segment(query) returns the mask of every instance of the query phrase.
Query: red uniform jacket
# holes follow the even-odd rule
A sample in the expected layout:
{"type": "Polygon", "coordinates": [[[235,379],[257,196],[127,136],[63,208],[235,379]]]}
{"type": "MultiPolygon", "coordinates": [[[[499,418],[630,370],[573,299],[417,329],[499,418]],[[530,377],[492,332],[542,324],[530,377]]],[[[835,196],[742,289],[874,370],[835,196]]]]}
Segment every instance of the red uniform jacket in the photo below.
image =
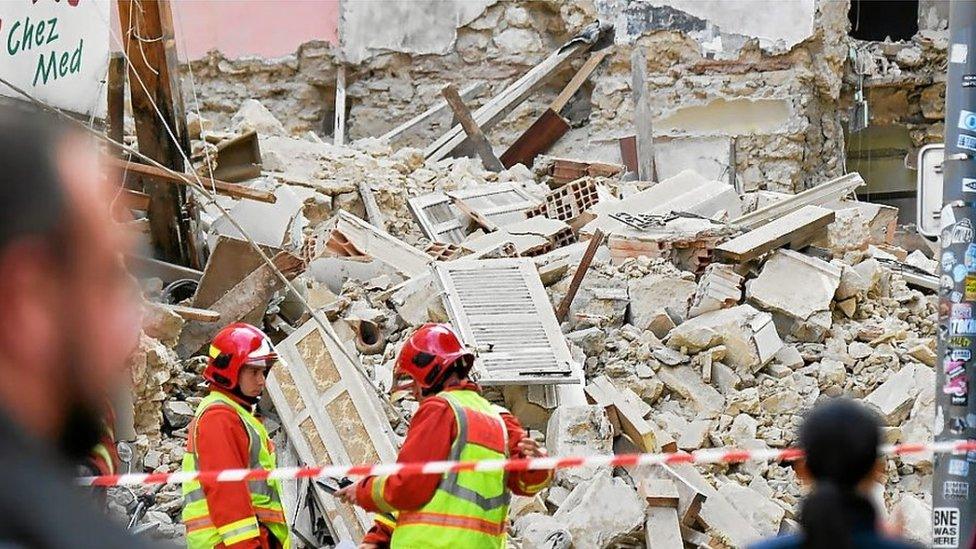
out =
{"type": "MultiPolygon", "coordinates": [[[[249,468],[249,438],[242,420],[235,411],[225,406],[211,406],[197,419],[196,436],[198,466],[200,471],[249,468]]],[[[244,482],[203,482],[202,486],[207,502],[212,522],[217,526],[231,523],[255,515],[248,489],[244,482]]],[[[267,549],[278,547],[277,539],[261,526],[261,536],[227,546],[222,544],[218,546],[236,549],[267,549]]],[[[249,411],[253,406],[230,393],[213,387],[211,390],[219,391],[231,398],[249,411]]]]}
{"type": "MultiPolygon", "coordinates": [[[[420,462],[446,460],[449,456],[452,443],[457,434],[457,425],[453,410],[445,400],[434,395],[423,400],[413,417],[405,441],[397,457],[397,462],[420,462]]],[[[383,495],[387,503],[397,510],[416,510],[422,507],[433,498],[441,477],[436,475],[392,475],[387,478],[383,495]]],[[[516,495],[532,496],[548,485],[551,479],[551,471],[522,471],[509,473],[506,486],[516,495]]],[[[509,413],[503,413],[502,417],[508,432],[509,454],[512,458],[524,458],[516,445],[527,435],[518,420],[509,413]]],[[[367,477],[356,485],[356,499],[367,511],[380,512],[372,498],[372,483],[375,477],[367,477]]],[[[377,523],[364,538],[363,542],[384,545],[389,542],[391,531],[382,524],[377,523]]],[[[480,388],[473,382],[466,381],[444,390],[474,390],[480,392],[480,388]]]]}

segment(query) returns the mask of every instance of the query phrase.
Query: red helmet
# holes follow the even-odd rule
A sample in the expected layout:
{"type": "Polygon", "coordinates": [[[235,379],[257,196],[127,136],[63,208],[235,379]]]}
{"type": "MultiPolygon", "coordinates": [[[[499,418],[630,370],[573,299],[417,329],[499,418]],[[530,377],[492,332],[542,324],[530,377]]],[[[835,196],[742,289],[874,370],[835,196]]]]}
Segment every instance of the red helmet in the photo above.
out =
{"type": "Polygon", "coordinates": [[[268,336],[256,327],[246,323],[240,322],[225,326],[214,338],[209,349],[209,359],[203,373],[206,380],[220,387],[230,390],[237,386],[240,370],[245,365],[260,365],[269,368],[277,361],[278,356],[268,336]]]}
{"type": "Polygon", "coordinates": [[[468,370],[473,365],[474,355],[464,347],[449,325],[429,323],[423,326],[413,333],[403,346],[396,360],[395,376],[407,375],[423,390],[429,389],[437,384],[452,370],[451,366],[460,359],[465,359],[465,366],[468,370]]]}

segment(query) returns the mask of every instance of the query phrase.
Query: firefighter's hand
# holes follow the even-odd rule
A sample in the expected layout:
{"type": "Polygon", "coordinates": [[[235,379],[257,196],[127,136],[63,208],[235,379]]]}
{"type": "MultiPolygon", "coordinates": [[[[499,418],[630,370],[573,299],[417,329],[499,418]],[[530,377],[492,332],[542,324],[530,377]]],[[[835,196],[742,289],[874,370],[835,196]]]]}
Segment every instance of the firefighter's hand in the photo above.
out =
{"type": "Polygon", "coordinates": [[[356,485],[354,484],[338,490],[334,493],[334,497],[340,501],[349,504],[353,505],[357,505],[356,492],[356,485]]]}
{"type": "Polygon", "coordinates": [[[548,456],[548,451],[535,440],[531,438],[525,437],[520,440],[517,446],[520,451],[525,458],[539,458],[548,456]]]}

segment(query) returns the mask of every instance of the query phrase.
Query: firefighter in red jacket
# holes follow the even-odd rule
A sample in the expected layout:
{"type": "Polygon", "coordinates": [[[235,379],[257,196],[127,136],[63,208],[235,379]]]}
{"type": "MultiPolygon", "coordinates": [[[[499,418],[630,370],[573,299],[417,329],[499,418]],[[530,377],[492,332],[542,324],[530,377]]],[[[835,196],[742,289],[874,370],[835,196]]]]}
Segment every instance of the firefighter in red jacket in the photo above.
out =
{"type": "MultiPolygon", "coordinates": [[[[276,468],[276,460],[273,445],[264,426],[254,414],[255,407],[263,391],[267,374],[279,358],[269,338],[256,327],[243,323],[235,323],[224,328],[215,337],[210,347],[209,359],[203,374],[210,385],[211,391],[201,402],[189,427],[186,451],[183,462],[183,472],[232,469],[276,468]]],[[[186,538],[189,549],[231,548],[238,549],[269,549],[290,546],[290,537],[281,502],[280,483],[275,480],[245,482],[188,482],[183,485],[184,505],[182,518],[187,530],[186,538]]]]}
{"type": "MultiPolygon", "coordinates": [[[[440,475],[407,475],[370,476],[336,493],[340,499],[380,514],[376,524],[364,539],[361,547],[424,548],[469,548],[500,549],[505,547],[509,494],[533,495],[548,485],[551,479],[551,471],[489,472],[465,472],[440,475]]],[[[475,359],[462,345],[449,326],[441,324],[428,324],[417,330],[404,345],[398,357],[395,372],[397,378],[409,378],[409,385],[420,405],[413,417],[397,462],[421,462],[447,460],[465,461],[546,456],[545,450],[528,437],[516,418],[503,408],[493,405],[481,396],[479,386],[467,377],[475,359]]]]}

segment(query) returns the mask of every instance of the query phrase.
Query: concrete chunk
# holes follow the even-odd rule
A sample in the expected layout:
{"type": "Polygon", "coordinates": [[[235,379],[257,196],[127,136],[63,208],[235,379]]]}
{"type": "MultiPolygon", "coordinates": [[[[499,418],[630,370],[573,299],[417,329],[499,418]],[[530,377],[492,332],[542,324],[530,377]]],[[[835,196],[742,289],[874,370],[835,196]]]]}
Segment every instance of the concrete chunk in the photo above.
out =
{"type": "Polygon", "coordinates": [[[648,549],[683,549],[684,545],[680,528],[677,510],[673,508],[659,507],[652,507],[647,510],[645,522],[645,544],[648,549]]]}
{"type": "Polygon", "coordinates": [[[724,408],[725,398],[713,387],[704,383],[697,371],[688,366],[679,366],[672,368],[662,368],[658,374],[660,378],[670,390],[690,402],[697,411],[706,414],[717,414],[724,408]]]}
{"type": "Polygon", "coordinates": [[[892,375],[865,398],[864,402],[879,412],[887,425],[892,426],[897,426],[906,418],[913,405],[918,392],[916,384],[916,366],[912,364],[906,364],[897,372],[892,375]]]}
{"type": "Polygon", "coordinates": [[[734,306],[742,299],[742,291],[743,277],[737,274],[732,266],[728,265],[715,263],[708,266],[699,281],[691,301],[688,313],[689,318],[695,317],[708,312],[734,306]]]}
{"type": "Polygon", "coordinates": [[[604,547],[616,537],[631,533],[643,525],[647,504],[636,492],[621,479],[610,477],[605,471],[591,480],[576,487],[564,503],[552,517],[559,522],[571,533],[575,547],[604,547]]]}
{"type": "Polygon", "coordinates": [[[734,503],[736,511],[744,517],[750,525],[764,537],[777,536],[780,530],[781,523],[785,515],[785,510],[767,497],[752,489],[733,482],[727,482],[718,489],[718,493],[729,501],[734,503]]]}
{"type": "Polygon", "coordinates": [[[669,336],[667,343],[671,348],[679,349],[683,347],[694,353],[719,345],[725,345],[727,349],[725,360],[729,365],[754,372],[770,361],[783,344],[768,313],[762,312],[749,305],[740,305],[735,307],[710,312],[686,321],[674,329],[669,336]]]}
{"type": "MultiPolygon", "coordinates": [[[[556,408],[547,424],[546,442],[551,455],[577,456],[612,455],[612,440],[613,430],[609,419],[603,406],[568,406],[564,405],[556,408]]],[[[561,470],[556,473],[556,480],[569,486],[575,486],[581,482],[592,479],[598,470],[595,466],[561,470]]]]}
{"type": "Polygon", "coordinates": [[[794,335],[810,330],[811,340],[820,341],[831,326],[830,304],[840,283],[841,269],[827,262],[789,250],[777,250],[765,264],[759,276],[747,284],[746,293],[748,301],[760,308],[786,317],[783,332],[794,335]]]}
{"type": "Polygon", "coordinates": [[[651,275],[629,281],[628,288],[630,299],[629,320],[632,325],[641,330],[651,329],[657,337],[664,337],[668,334],[666,329],[653,330],[653,328],[668,324],[660,318],[670,319],[667,309],[681,316],[678,320],[682,320],[686,312],[690,298],[695,293],[697,286],[693,280],[677,279],[673,277],[660,275],[651,275]]]}

